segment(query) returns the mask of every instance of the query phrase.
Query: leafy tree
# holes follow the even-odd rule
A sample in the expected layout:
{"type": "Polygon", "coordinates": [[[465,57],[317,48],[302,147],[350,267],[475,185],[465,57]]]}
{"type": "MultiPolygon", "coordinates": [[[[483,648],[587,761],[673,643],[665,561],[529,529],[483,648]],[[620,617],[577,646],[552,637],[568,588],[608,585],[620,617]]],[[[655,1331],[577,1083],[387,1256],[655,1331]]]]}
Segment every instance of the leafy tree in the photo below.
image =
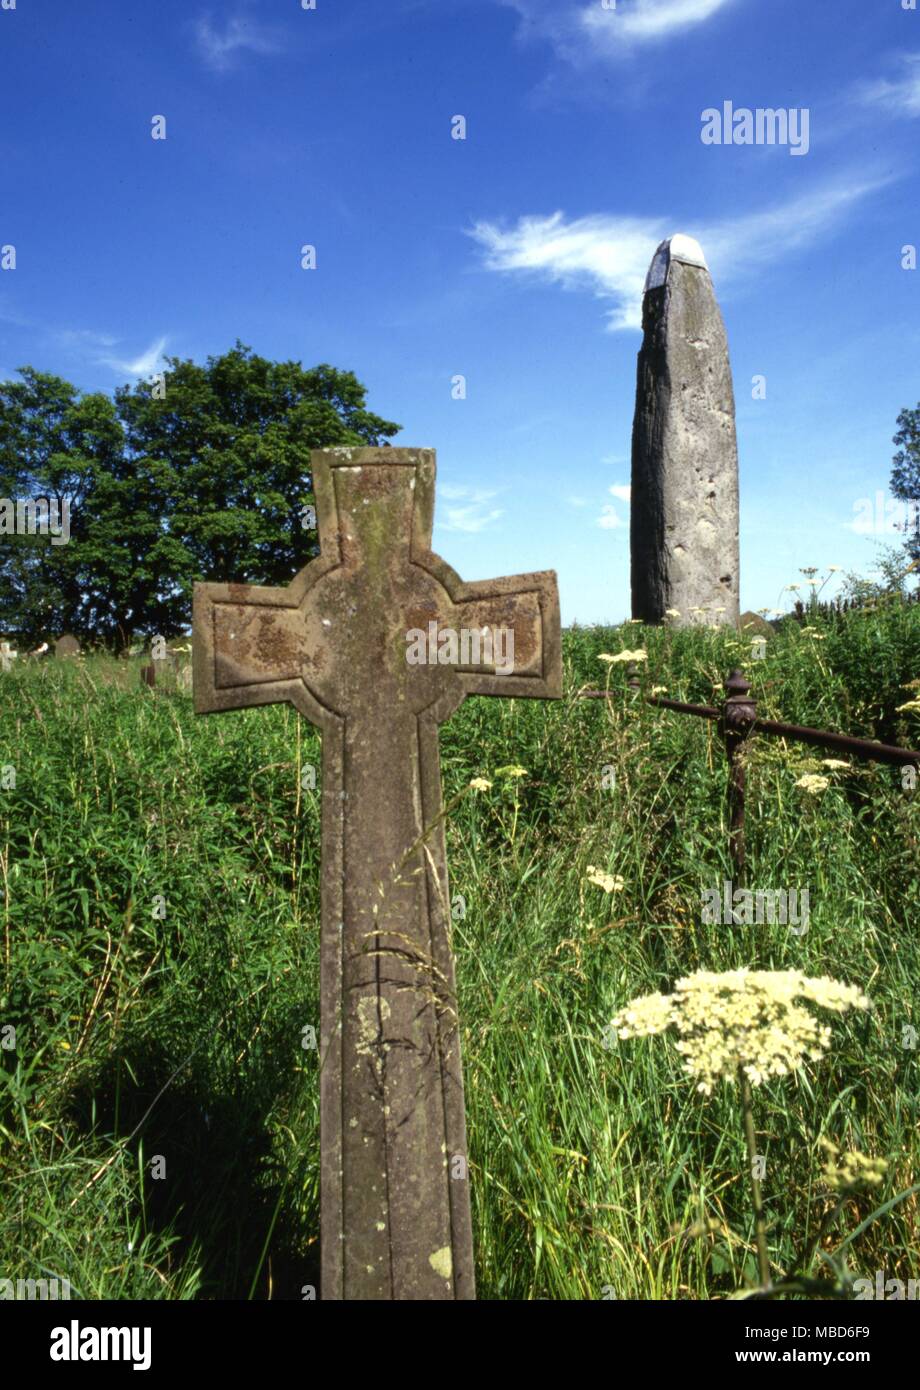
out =
{"type": "Polygon", "coordinates": [[[914,504],[904,528],[906,532],[905,548],[912,560],[920,560],[920,404],[915,408],[902,410],[897,421],[898,431],[893,440],[898,447],[898,453],[894,456],[891,480],[891,489],[893,496],[914,504]]]}
{"type": "Polygon", "coordinates": [[[26,367],[20,370],[21,381],[0,382],[0,497],[11,503],[40,498],[52,503],[52,523],[66,504],[70,514],[70,538],[67,544],[54,545],[47,534],[5,534],[0,537],[0,628],[32,639],[67,629],[89,634],[98,622],[97,596],[106,579],[108,558],[103,537],[94,531],[93,518],[117,508],[119,469],[124,449],[124,435],[112,401],[101,393],[83,395],[64,379],[26,367]]]}
{"type": "Polygon", "coordinates": [[[283,585],[317,551],[315,531],[304,526],[306,506],[312,501],[309,449],[382,444],[401,427],[366,410],[365,389],[354,375],[324,364],[306,371],[299,362],[269,362],[238,341],[232,350],[201,365],[172,356],[161,378],[116,389],[114,403],[102,395],[83,396],[65,381],[22,369],[23,383],[0,383],[0,477],[4,497],[57,495],[56,488],[70,488],[72,544],[53,548],[47,537],[4,537],[0,551],[0,621],[5,629],[35,639],[65,630],[123,645],[135,634],[175,636],[190,622],[192,583],[197,579],[283,585]]]}

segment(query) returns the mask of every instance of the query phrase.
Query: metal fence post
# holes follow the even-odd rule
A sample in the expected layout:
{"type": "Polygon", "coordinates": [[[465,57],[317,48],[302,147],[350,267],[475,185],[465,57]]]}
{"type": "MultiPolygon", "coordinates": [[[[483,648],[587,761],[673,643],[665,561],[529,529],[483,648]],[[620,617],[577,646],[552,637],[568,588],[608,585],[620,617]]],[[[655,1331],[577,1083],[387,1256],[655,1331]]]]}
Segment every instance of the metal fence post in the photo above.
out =
{"type": "Polygon", "coordinates": [[[751,687],[740,670],[734,669],[724,684],[726,695],[721,724],[729,767],[728,794],[729,840],[734,876],[738,883],[743,882],[745,871],[745,840],[744,835],[746,774],[741,750],[756,716],[756,701],[749,696],[751,687]]]}

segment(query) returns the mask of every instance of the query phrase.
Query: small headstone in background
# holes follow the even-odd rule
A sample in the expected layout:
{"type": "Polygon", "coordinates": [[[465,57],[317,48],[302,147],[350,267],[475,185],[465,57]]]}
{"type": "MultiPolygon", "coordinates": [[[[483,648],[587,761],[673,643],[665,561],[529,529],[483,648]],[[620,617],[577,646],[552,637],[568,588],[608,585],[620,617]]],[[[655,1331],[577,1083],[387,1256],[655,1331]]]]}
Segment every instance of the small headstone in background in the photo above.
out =
{"type": "Polygon", "coordinates": [[[79,643],[76,638],[68,634],[57,639],[54,644],[55,658],[75,657],[81,654],[81,648],[79,643]]]}
{"type": "Polygon", "coordinates": [[[753,637],[761,636],[766,637],[771,637],[775,635],[775,628],[763,616],[747,610],[739,619],[739,627],[742,635],[753,637]]]}
{"type": "Polygon", "coordinates": [[[17,652],[11,649],[8,641],[4,640],[0,645],[0,668],[5,672],[10,671],[12,662],[19,656],[17,652]]]}

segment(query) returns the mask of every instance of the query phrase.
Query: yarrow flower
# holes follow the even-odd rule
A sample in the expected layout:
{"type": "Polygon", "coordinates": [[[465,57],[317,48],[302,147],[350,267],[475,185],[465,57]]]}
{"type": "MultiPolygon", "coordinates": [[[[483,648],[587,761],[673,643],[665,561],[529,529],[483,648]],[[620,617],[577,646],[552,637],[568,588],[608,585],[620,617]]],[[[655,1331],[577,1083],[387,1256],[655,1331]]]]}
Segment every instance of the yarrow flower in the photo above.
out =
{"type": "Polygon", "coordinates": [[[622,891],[624,887],[624,879],[620,876],[607,873],[593,866],[587,866],[587,877],[589,882],[602,888],[604,892],[608,894],[615,891],[622,891]]]}
{"type": "Polygon", "coordinates": [[[840,1014],[850,1008],[869,1009],[869,1001],[857,988],[825,977],[810,978],[798,971],[754,971],[743,969],[721,973],[698,971],[677,981],[673,995],[649,994],[633,1000],[611,1021],[621,1039],[658,1034],[673,1024],[680,1036],[676,1046],[683,1055],[685,1071],[698,1079],[697,1090],[709,1096],[718,1080],[735,1081],[741,1070],[754,1086],[773,1076],[784,1076],[800,1068],[807,1059],[817,1060],[826,1052],[831,1040],[830,1028],[818,1020],[800,1000],[840,1014]]]}
{"type": "Polygon", "coordinates": [[[504,777],[515,780],[520,779],[529,775],[528,770],[518,765],[509,765],[495,770],[495,777],[504,777]]]}
{"type": "Polygon", "coordinates": [[[796,781],[795,786],[802,789],[809,794],[814,795],[824,791],[830,786],[830,780],[826,777],[812,773],[806,773],[796,781]]]}
{"type": "Polygon", "coordinates": [[[830,770],[850,770],[851,766],[848,762],[836,759],[821,759],[821,765],[830,770]]]}
{"type": "Polygon", "coordinates": [[[624,650],[614,655],[605,653],[599,655],[597,659],[609,665],[631,662],[639,662],[647,660],[647,653],[643,648],[635,651],[628,650],[624,650]]]}
{"type": "Polygon", "coordinates": [[[864,1188],[877,1186],[883,1181],[888,1165],[884,1159],[870,1157],[856,1150],[848,1151],[841,1156],[839,1148],[826,1138],[818,1140],[828,1155],[822,1171],[825,1182],[831,1191],[839,1193],[854,1192],[864,1188]]]}
{"type": "Polygon", "coordinates": [[[482,777],[475,777],[469,782],[469,788],[475,791],[487,791],[493,786],[492,782],[482,777]]]}

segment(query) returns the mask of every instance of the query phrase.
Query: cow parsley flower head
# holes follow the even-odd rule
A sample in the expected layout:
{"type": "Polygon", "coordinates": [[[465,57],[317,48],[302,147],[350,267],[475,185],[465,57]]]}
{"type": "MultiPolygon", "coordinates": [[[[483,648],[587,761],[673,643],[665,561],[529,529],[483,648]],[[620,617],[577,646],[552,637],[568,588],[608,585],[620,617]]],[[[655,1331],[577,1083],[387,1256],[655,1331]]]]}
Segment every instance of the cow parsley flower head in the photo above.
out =
{"type": "Polygon", "coordinates": [[[587,880],[597,886],[602,888],[604,892],[608,894],[622,891],[625,885],[621,875],[612,875],[594,866],[587,866],[587,880]]]}
{"type": "Polygon", "coordinates": [[[848,1008],[868,1009],[870,1003],[857,988],[825,977],[810,978],[797,971],[755,971],[743,969],[721,973],[699,971],[677,981],[673,995],[648,994],[632,1001],[612,1020],[621,1040],[660,1033],[673,1023],[679,1036],[676,1046],[683,1056],[685,1070],[698,1079],[697,1090],[710,1096],[718,1079],[734,1081],[741,1070],[754,1086],[773,1076],[783,1076],[801,1067],[806,1059],[818,1060],[829,1047],[831,1032],[804,1004],[809,1003],[840,1014],[848,1008]]]}
{"type": "Polygon", "coordinates": [[[855,1149],[842,1154],[837,1146],[825,1138],[821,1138],[818,1143],[825,1149],[827,1156],[823,1169],[823,1176],[829,1189],[837,1193],[851,1193],[880,1185],[884,1179],[888,1166],[886,1160],[868,1156],[855,1149]]]}
{"type": "Polygon", "coordinates": [[[810,773],[806,773],[796,781],[795,786],[803,790],[810,795],[816,795],[826,790],[829,786],[830,782],[828,778],[819,774],[810,773]]]}
{"type": "Polygon", "coordinates": [[[626,649],[614,655],[606,653],[599,655],[597,659],[608,665],[617,664],[624,664],[630,662],[639,662],[647,660],[647,653],[645,649],[630,650],[626,649]]]}

